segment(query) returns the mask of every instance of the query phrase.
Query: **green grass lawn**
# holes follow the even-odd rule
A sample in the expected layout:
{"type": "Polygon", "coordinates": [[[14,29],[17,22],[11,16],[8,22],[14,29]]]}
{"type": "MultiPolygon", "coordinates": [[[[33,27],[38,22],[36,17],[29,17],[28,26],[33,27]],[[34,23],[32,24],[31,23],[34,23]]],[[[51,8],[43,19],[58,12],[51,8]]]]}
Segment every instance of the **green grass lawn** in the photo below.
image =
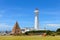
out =
{"type": "Polygon", "coordinates": [[[60,40],[60,36],[45,36],[47,37],[39,36],[0,36],[0,40],[60,40]]]}

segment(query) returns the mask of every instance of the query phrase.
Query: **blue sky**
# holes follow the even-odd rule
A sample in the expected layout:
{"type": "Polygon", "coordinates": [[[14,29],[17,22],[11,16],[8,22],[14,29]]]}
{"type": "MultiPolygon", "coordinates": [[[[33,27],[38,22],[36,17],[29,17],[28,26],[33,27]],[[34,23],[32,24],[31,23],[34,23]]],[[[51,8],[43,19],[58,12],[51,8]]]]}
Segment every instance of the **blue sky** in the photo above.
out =
{"type": "Polygon", "coordinates": [[[34,16],[35,16],[34,12],[35,8],[38,8],[39,10],[39,21],[40,29],[44,29],[45,26],[47,28],[45,29],[52,30],[57,30],[55,29],[60,28],[60,0],[0,0],[0,30],[12,30],[13,27],[16,21],[18,21],[20,27],[23,28],[28,27],[29,28],[33,28],[34,24],[34,16]]]}

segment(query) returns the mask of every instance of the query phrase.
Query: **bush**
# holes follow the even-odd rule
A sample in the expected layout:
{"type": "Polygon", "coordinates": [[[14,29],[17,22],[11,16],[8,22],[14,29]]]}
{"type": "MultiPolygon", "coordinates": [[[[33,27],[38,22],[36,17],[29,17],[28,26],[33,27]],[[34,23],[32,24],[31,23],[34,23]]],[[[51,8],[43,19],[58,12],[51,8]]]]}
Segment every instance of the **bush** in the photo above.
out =
{"type": "Polygon", "coordinates": [[[33,31],[35,30],[31,31],[25,32],[26,35],[42,35],[44,33],[48,34],[46,35],[50,35],[54,32],[53,31],[47,30],[41,30],[35,31],[37,30],[33,31]]]}
{"type": "Polygon", "coordinates": [[[57,35],[60,35],[60,32],[56,32],[57,35]]]}
{"type": "Polygon", "coordinates": [[[55,36],[56,34],[57,33],[52,33],[51,36],[55,36]]]}

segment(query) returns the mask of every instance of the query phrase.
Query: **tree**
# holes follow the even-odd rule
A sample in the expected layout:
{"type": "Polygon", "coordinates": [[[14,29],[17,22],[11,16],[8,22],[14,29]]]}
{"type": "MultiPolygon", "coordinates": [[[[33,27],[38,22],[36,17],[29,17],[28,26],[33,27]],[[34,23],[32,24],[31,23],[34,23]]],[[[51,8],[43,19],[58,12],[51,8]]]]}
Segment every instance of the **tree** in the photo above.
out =
{"type": "Polygon", "coordinates": [[[59,27],[56,31],[56,32],[60,32],[60,28],[59,27]]]}
{"type": "Polygon", "coordinates": [[[60,29],[59,27],[56,31],[56,34],[59,35],[60,35],[60,29]]]}

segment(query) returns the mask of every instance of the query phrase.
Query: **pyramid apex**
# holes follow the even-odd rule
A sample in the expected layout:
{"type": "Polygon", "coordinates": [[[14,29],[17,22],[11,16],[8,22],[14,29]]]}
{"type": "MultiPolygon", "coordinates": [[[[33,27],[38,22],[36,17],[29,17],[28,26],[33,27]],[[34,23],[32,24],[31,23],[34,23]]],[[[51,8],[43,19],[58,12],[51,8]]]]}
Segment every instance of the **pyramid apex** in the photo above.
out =
{"type": "Polygon", "coordinates": [[[16,21],[16,24],[18,24],[18,21],[16,21]]]}

